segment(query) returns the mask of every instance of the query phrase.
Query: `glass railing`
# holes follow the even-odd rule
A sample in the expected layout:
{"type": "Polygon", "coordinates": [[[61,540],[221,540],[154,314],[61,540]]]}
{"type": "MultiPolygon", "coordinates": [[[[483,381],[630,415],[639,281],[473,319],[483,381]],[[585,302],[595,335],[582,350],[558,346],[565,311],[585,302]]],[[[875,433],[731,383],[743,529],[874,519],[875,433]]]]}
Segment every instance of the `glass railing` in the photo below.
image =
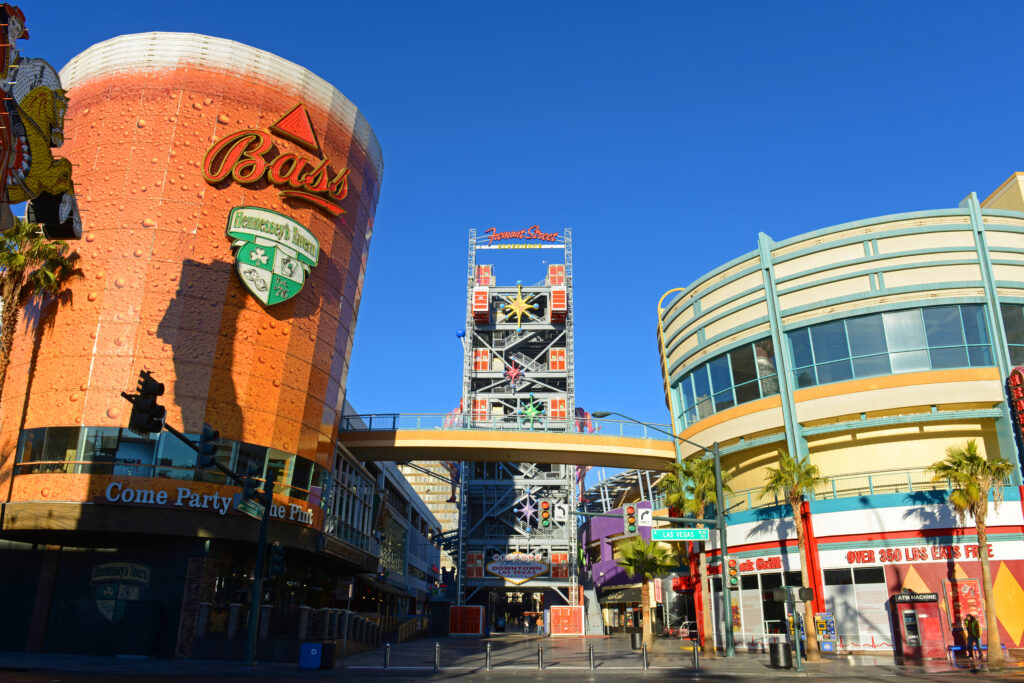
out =
{"type": "Polygon", "coordinates": [[[520,415],[487,416],[475,418],[465,415],[439,414],[386,414],[347,415],[340,418],[339,429],[343,432],[413,430],[475,430],[574,433],[651,439],[669,442],[673,437],[657,430],[672,431],[668,425],[655,424],[650,426],[630,421],[588,418],[570,419],[539,417],[532,418],[520,415]]]}
{"type": "MultiPolygon", "coordinates": [[[[893,493],[910,493],[941,490],[951,490],[952,486],[947,480],[935,481],[931,472],[924,468],[885,470],[845,475],[829,478],[806,497],[815,501],[893,493]]],[[[784,497],[775,495],[764,495],[762,488],[754,488],[734,492],[725,496],[727,511],[732,513],[789,503],[784,497]]],[[[1004,486],[1011,486],[1012,480],[1008,477],[1004,482],[1004,486]]]]}

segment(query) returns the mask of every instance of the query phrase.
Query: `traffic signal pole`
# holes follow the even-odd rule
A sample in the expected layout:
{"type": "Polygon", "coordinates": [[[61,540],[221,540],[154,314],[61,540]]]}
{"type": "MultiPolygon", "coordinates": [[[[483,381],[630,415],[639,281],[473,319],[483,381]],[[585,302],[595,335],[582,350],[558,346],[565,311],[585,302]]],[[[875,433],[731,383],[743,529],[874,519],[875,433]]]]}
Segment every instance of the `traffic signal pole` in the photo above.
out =
{"type": "Polygon", "coordinates": [[[729,657],[735,656],[734,637],[732,623],[731,591],[726,570],[727,556],[727,535],[726,528],[723,484],[722,480],[719,443],[715,441],[712,445],[716,490],[716,524],[719,535],[721,566],[722,600],[722,616],[724,656],[729,657]]]}
{"type": "MultiPolygon", "coordinates": [[[[686,443],[707,453],[711,453],[713,458],[716,489],[716,515],[714,520],[691,518],[658,517],[653,519],[687,523],[703,523],[717,529],[719,536],[721,566],[723,647],[725,657],[733,657],[735,653],[732,620],[731,598],[726,569],[728,551],[725,512],[726,514],[721,467],[721,456],[719,444],[716,440],[710,448],[650,424],[615,411],[595,411],[590,414],[595,418],[604,418],[615,414],[627,420],[671,437],[677,441],[686,443]]],[[[676,454],[678,463],[679,453],[677,449],[676,454]]],[[[712,596],[708,596],[708,605],[712,596]]]]}
{"type": "MultiPolygon", "coordinates": [[[[148,371],[141,371],[138,383],[138,394],[120,393],[133,406],[128,429],[144,435],[165,430],[197,453],[197,470],[212,466],[224,474],[229,480],[242,487],[244,497],[249,489],[249,477],[242,477],[214,458],[215,449],[214,445],[219,436],[218,432],[204,423],[199,443],[194,442],[183,433],[165,422],[166,410],[155,400],[164,393],[164,385],[156,381],[148,371]]],[[[260,524],[256,562],[250,608],[245,662],[250,665],[254,664],[266,549],[271,507],[273,503],[273,489],[276,478],[276,470],[268,470],[262,491],[258,497],[263,506],[260,524]]]]}
{"type": "Polygon", "coordinates": [[[245,662],[251,666],[255,664],[255,651],[259,618],[259,612],[262,596],[263,570],[264,566],[273,489],[276,474],[276,470],[269,470],[267,475],[262,496],[264,507],[261,517],[253,584],[249,612],[245,662]]]}

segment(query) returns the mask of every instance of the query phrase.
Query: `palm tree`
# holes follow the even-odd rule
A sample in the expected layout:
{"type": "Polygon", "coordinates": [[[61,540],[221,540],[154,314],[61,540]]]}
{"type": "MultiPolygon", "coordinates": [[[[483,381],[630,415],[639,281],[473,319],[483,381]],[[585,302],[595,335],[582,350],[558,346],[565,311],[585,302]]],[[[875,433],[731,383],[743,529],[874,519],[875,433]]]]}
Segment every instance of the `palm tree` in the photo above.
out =
{"type": "Polygon", "coordinates": [[[14,339],[22,308],[32,299],[48,296],[58,297],[67,292],[66,287],[71,280],[82,275],[77,267],[78,253],[69,253],[70,246],[64,241],[45,239],[38,224],[17,219],[13,228],[0,234],[0,299],[2,306],[0,313],[0,397],[2,397],[14,339]]]}
{"type": "Polygon", "coordinates": [[[636,537],[625,543],[621,549],[621,558],[616,561],[632,578],[641,577],[643,581],[642,588],[642,623],[643,642],[647,643],[649,649],[653,649],[653,644],[650,614],[650,580],[663,576],[676,567],[676,562],[670,551],[658,543],[646,542],[641,537],[636,537]]]}
{"type": "Polygon", "coordinates": [[[935,481],[947,481],[953,486],[948,498],[962,527],[968,515],[974,518],[978,540],[988,637],[988,663],[1002,663],[1003,657],[995,605],[993,597],[991,573],[989,564],[986,522],[990,490],[993,495],[994,508],[998,508],[1002,498],[1003,483],[1013,470],[1013,464],[1001,457],[986,458],[979,454],[976,440],[970,438],[964,446],[949,446],[946,450],[946,458],[931,465],[928,469],[934,476],[935,481]]]}
{"type": "MultiPolygon", "coordinates": [[[[802,460],[791,456],[785,449],[780,449],[778,467],[765,470],[765,485],[762,490],[762,496],[776,496],[785,497],[790,505],[796,530],[801,566],[801,582],[803,587],[810,588],[810,582],[802,505],[804,495],[813,492],[816,487],[826,482],[826,478],[822,477],[818,467],[810,463],[809,459],[802,460]]],[[[805,601],[804,629],[807,642],[807,657],[810,662],[820,659],[817,639],[814,624],[814,601],[805,601]]]]}
{"type": "MultiPolygon", "coordinates": [[[[659,486],[666,494],[666,505],[682,511],[688,516],[704,518],[708,506],[717,504],[714,462],[710,458],[694,457],[670,465],[668,474],[659,482],[659,486]]],[[[707,569],[707,547],[702,541],[699,556],[699,569],[703,599],[701,612],[702,630],[704,635],[703,648],[706,654],[713,654],[715,647],[713,632],[711,603],[712,595],[709,575],[707,569]]],[[[723,471],[723,493],[732,492],[727,481],[729,476],[723,471]]],[[[705,524],[698,524],[697,528],[704,528],[705,524]]]]}

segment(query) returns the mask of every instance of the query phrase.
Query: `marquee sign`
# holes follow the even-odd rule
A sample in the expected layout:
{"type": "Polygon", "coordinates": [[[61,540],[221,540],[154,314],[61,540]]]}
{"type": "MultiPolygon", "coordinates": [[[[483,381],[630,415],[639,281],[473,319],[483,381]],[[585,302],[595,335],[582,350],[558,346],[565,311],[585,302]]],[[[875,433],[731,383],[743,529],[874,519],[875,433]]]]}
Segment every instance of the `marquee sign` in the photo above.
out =
{"type": "Polygon", "coordinates": [[[548,571],[548,565],[540,559],[539,555],[516,553],[505,555],[494,555],[494,560],[486,565],[486,571],[491,574],[497,576],[514,585],[520,585],[548,571]]]}
{"type": "Polygon", "coordinates": [[[207,152],[203,166],[204,177],[208,183],[215,185],[229,179],[241,184],[253,184],[264,180],[278,187],[280,198],[309,202],[334,218],[346,213],[339,204],[347,195],[349,168],[332,171],[330,160],[320,154],[319,143],[304,105],[300,103],[269,127],[269,132],[253,129],[245,129],[229,134],[215,143],[207,152]],[[290,152],[279,152],[274,143],[274,136],[297,144],[316,154],[318,158],[312,159],[290,152]]]}
{"type": "Polygon", "coordinates": [[[557,243],[558,232],[548,233],[543,232],[537,224],[528,228],[517,231],[499,231],[495,226],[484,231],[485,237],[479,238],[477,248],[482,249],[512,249],[535,248],[562,248],[558,245],[542,243],[557,243]],[[531,241],[541,242],[541,244],[528,243],[531,241]],[[521,240],[516,242],[508,242],[511,240],[521,240]],[[487,240],[483,245],[479,243],[487,240]],[[501,244],[494,244],[501,241],[501,244]]]}
{"type": "Polygon", "coordinates": [[[311,267],[317,265],[320,247],[318,240],[307,228],[290,218],[277,212],[256,207],[235,207],[228,215],[227,236],[233,239],[232,246],[235,250],[236,269],[245,287],[266,306],[280,303],[294,297],[300,290],[311,267]]]}

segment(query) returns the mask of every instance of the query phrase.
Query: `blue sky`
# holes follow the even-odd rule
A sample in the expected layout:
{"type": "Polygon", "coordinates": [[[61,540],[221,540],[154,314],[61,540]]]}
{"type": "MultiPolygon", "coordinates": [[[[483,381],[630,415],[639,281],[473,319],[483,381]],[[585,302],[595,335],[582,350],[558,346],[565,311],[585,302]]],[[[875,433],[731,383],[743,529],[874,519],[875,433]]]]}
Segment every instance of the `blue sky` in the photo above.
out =
{"type": "MultiPolygon", "coordinates": [[[[1020,29],[1024,5],[1011,0],[979,3],[907,2],[362,2],[312,3],[226,2],[22,4],[32,38],[20,45],[24,55],[45,58],[58,67],[91,44],[124,33],[160,30],[203,33],[238,40],[288,58],[335,84],[367,117],[383,147],[384,174],[348,385],[350,400],[363,412],[446,412],[458,404],[462,351],[454,332],[463,325],[468,229],[574,228],[577,404],[592,410],[616,410],[648,421],[667,422],[654,335],[659,296],[754,248],[759,230],[779,239],[836,224],[890,213],[955,206],[971,190],[984,197],[1021,166],[1020,118],[1022,109],[1020,29]]],[[[534,282],[544,276],[539,264],[534,272],[497,271],[500,282],[534,282]]]]}

